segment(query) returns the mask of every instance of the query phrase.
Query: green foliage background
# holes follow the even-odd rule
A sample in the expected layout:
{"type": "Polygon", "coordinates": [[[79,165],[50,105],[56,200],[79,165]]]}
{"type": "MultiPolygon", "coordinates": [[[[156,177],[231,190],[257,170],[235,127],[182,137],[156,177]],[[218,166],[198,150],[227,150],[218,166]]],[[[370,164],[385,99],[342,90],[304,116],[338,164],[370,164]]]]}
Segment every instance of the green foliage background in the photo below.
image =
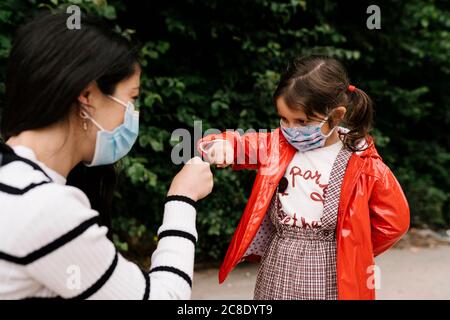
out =
{"type": "MultiPolygon", "coordinates": [[[[278,120],[270,98],[280,74],[289,59],[295,56],[314,53],[328,54],[342,60],[348,67],[352,82],[370,94],[376,104],[376,128],[373,132],[380,154],[399,179],[410,202],[413,225],[441,228],[450,226],[449,202],[450,188],[448,127],[450,123],[450,2],[434,0],[384,1],[279,0],[275,1],[261,0],[156,1],[54,0],[0,0],[0,107],[3,103],[5,67],[15,30],[36,10],[77,4],[84,10],[106,18],[121,33],[140,44],[143,70],[140,104],[141,128],[138,144],[129,156],[119,163],[120,183],[116,194],[114,226],[116,244],[131,256],[149,252],[155,244],[154,236],[161,221],[164,197],[173,176],[180,168],[170,163],[171,150],[176,141],[171,141],[171,132],[177,128],[193,129],[194,120],[203,120],[203,129],[250,128],[275,128],[278,120]],[[381,9],[381,30],[370,30],[366,28],[367,6],[377,3],[381,9]]],[[[224,254],[251,190],[254,172],[232,172],[228,170],[215,170],[215,192],[201,203],[198,213],[199,242],[197,256],[200,260],[220,260],[224,254]]]]}

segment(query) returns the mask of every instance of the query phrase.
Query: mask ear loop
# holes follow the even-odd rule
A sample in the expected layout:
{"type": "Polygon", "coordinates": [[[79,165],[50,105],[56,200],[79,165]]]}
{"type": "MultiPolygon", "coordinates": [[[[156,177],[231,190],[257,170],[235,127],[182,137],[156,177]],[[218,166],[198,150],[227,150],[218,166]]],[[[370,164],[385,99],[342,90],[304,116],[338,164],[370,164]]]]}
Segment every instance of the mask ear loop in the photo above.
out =
{"type": "Polygon", "coordinates": [[[120,104],[126,108],[129,106],[127,105],[129,104],[125,103],[119,99],[111,95],[108,95],[108,97],[120,104]]]}
{"type": "Polygon", "coordinates": [[[82,110],[80,112],[80,117],[84,119],[88,119],[94,123],[94,125],[96,125],[100,130],[105,131],[106,131],[102,126],[89,115],[86,111],[82,110]]]}
{"type": "MultiPolygon", "coordinates": [[[[330,116],[328,115],[323,121],[321,126],[320,129],[321,132],[324,137],[328,138],[335,130],[338,126],[336,124],[331,130],[330,128],[330,132],[327,134],[326,135],[322,133],[322,128],[325,123],[329,123],[327,124],[330,125],[329,120],[330,120],[330,116]]],[[[333,112],[332,110],[331,112],[333,112]]]]}
{"type": "Polygon", "coordinates": [[[139,116],[139,113],[138,109],[137,111],[135,106],[131,101],[127,103],[125,103],[119,99],[111,95],[107,95],[109,98],[120,104],[124,107],[125,107],[125,110],[130,110],[135,117],[139,116]]]}

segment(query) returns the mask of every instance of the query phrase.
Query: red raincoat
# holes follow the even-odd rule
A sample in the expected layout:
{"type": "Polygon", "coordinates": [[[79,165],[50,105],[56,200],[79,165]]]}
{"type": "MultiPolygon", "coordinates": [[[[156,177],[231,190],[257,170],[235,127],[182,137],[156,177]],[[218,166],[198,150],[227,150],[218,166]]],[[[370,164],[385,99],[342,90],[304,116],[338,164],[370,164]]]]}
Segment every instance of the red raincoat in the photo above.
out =
{"type": "MultiPolygon", "coordinates": [[[[408,204],[401,187],[391,171],[382,161],[373,144],[373,139],[369,136],[366,141],[372,145],[365,151],[353,153],[349,161],[341,188],[337,227],[337,277],[338,299],[375,299],[374,278],[374,258],[394,245],[409,229],[410,218],[408,204]]],[[[255,179],[251,194],[239,224],[232,239],[219,273],[219,283],[223,282],[234,267],[242,260],[257,261],[261,258],[257,256],[244,256],[259,228],[278,184],[296,151],[287,141],[278,129],[270,133],[248,133],[242,136],[235,132],[209,135],[200,140],[198,143],[218,139],[226,139],[233,144],[235,152],[235,162],[238,155],[245,158],[245,164],[233,164],[233,169],[257,169],[258,173],[255,179]],[[255,160],[254,154],[261,150],[267,152],[255,160]]]]}

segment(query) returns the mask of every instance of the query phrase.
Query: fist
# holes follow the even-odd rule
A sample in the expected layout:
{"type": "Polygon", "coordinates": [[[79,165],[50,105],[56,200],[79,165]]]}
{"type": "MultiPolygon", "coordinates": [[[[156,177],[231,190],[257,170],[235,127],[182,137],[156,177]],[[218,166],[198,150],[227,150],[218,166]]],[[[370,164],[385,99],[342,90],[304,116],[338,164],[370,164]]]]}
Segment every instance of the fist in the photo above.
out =
{"type": "Polygon", "coordinates": [[[199,157],[194,157],[188,161],[180,171],[174,178],[172,182],[167,195],[180,195],[188,197],[196,201],[202,199],[211,193],[213,186],[213,176],[210,168],[210,164],[201,160],[199,157]]]}
{"type": "Polygon", "coordinates": [[[204,143],[200,145],[200,148],[206,153],[207,159],[209,163],[217,165],[217,167],[222,168],[226,167],[234,163],[234,151],[233,147],[229,141],[225,140],[212,140],[204,143]]]}

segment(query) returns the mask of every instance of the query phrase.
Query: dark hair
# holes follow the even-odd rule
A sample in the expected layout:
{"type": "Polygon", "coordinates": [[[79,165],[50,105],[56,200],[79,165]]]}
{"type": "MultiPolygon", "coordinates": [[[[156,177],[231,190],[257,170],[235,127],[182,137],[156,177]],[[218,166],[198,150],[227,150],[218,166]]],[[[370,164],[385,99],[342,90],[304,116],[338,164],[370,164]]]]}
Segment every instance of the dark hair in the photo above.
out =
{"type": "MultiPolygon", "coordinates": [[[[294,59],[289,65],[287,69],[283,75],[273,96],[275,105],[278,98],[282,97],[289,108],[296,109],[301,109],[309,117],[313,117],[315,113],[324,115],[328,115],[332,109],[338,106],[345,106],[347,110],[343,121],[345,125],[350,131],[347,133],[340,133],[340,137],[346,147],[353,151],[360,150],[356,146],[362,138],[365,138],[372,127],[373,115],[373,105],[371,99],[363,90],[356,88],[352,91],[348,89],[350,84],[347,73],[343,65],[337,60],[333,58],[325,56],[311,56],[294,59]]],[[[330,118],[328,124],[335,125],[330,118]]]]}
{"type": "MultiPolygon", "coordinates": [[[[95,80],[102,93],[113,94],[117,83],[131,76],[135,71],[138,60],[137,50],[124,39],[111,31],[99,20],[84,14],[81,15],[81,29],[68,29],[66,22],[69,16],[62,11],[40,13],[31,21],[19,29],[14,41],[8,62],[6,78],[6,102],[0,120],[0,130],[5,142],[9,137],[17,135],[23,131],[42,128],[66,119],[73,107],[80,107],[77,98],[87,85],[95,80]]],[[[115,171],[113,165],[88,168],[79,163],[68,176],[67,184],[77,186],[87,194],[93,208],[99,211],[103,224],[110,226],[110,211],[115,181],[115,171]]]]}

